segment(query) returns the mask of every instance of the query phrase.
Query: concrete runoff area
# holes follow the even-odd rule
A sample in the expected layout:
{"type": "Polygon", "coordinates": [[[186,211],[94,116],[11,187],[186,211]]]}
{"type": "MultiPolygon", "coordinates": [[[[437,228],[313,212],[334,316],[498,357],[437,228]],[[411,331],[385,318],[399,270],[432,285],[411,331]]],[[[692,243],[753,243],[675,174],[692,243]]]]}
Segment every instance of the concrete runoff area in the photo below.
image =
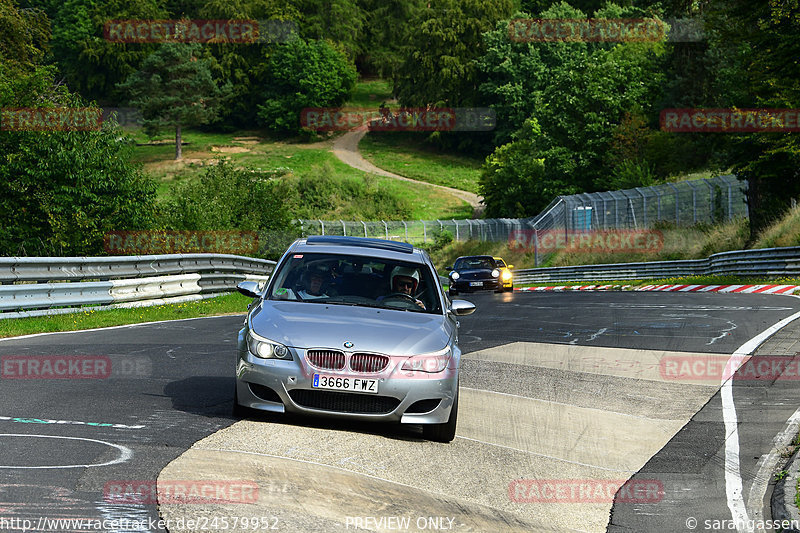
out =
{"type": "Polygon", "coordinates": [[[239,422],[198,442],[160,472],[159,483],[180,479],[245,479],[259,483],[258,501],[252,504],[160,505],[162,518],[172,521],[200,516],[272,516],[279,531],[425,531],[434,529],[460,531],[606,531],[615,491],[663,447],[719,389],[719,384],[677,383],[661,376],[658,365],[665,356],[704,358],[707,354],[515,342],[466,354],[462,362],[459,420],[456,439],[450,445],[427,442],[415,428],[269,415],[239,422]],[[529,481],[537,485],[545,482],[584,483],[613,487],[609,498],[576,497],[531,497],[529,481]],[[575,403],[571,402],[569,390],[588,376],[594,388],[591,395],[574,389],[575,403]],[[486,376],[485,365],[492,365],[502,376],[486,376]],[[636,363],[652,363],[644,371],[636,363]],[[521,384],[520,376],[533,376],[521,384]],[[632,377],[631,367],[639,369],[632,377]]]}

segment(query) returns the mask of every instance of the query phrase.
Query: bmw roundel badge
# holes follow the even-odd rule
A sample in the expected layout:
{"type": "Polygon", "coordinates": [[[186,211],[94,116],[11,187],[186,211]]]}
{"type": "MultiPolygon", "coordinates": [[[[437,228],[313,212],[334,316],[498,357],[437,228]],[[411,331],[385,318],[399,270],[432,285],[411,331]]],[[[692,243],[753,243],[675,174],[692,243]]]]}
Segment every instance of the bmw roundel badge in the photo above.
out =
{"type": "Polygon", "coordinates": [[[347,341],[343,344],[345,348],[351,348],[355,345],[352,342],[348,341],[347,341]]]}

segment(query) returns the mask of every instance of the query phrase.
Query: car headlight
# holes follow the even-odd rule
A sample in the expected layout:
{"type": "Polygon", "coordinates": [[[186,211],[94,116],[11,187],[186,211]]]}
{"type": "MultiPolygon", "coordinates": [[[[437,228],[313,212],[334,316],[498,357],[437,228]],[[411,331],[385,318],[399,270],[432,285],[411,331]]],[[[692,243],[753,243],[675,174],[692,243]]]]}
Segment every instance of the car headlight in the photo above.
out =
{"type": "Polygon", "coordinates": [[[449,346],[444,349],[437,352],[419,355],[411,357],[404,361],[401,370],[409,371],[433,373],[441,372],[447,367],[452,354],[449,346]]]}
{"type": "Polygon", "coordinates": [[[286,346],[257,335],[248,331],[247,342],[249,350],[254,356],[265,359],[292,359],[291,354],[286,346]]]}
{"type": "Polygon", "coordinates": [[[502,279],[505,281],[507,281],[511,279],[512,277],[512,275],[510,271],[504,271],[502,274],[502,279]]]}
{"type": "Polygon", "coordinates": [[[458,279],[459,279],[460,276],[458,272],[453,271],[450,275],[451,277],[454,281],[458,279]]]}
{"type": "Polygon", "coordinates": [[[498,278],[500,276],[500,272],[498,269],[494,269],[491,274],[494,278],[498,278]]]}

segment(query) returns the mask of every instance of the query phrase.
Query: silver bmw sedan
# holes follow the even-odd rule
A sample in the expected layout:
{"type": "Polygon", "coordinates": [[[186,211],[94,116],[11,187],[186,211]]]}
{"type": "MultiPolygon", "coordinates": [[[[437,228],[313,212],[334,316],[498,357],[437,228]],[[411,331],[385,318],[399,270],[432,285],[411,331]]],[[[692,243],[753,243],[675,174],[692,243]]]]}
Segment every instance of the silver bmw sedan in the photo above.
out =
{"type": "Polygon", "coordinates": [[[422,425],[425,438],[450,443],[456,432],[460,355],[457,316],[473,313],[475,305],[462,300],[450,300],[444,293],[428,253],[409,244],[385,240],[353,237],[315,236],[295,241],[281,258],[265,288],[247,280],[239,284],[239,292],[256,299],[250,307],[243,329],[239,332],[234,411],[239,416],[258,411],[287,412],[422,425]]]}

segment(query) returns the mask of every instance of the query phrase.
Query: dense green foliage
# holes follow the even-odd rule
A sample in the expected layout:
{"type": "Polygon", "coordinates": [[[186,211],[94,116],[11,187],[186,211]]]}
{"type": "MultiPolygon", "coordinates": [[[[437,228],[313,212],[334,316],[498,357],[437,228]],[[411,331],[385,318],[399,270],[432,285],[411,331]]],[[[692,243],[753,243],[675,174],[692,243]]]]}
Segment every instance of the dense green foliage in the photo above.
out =
{"type": "Polygon", "coordinates": [[[259,96],[258,115],[265,127],[277,131],[299,132],[300,128],[300,112],[305,108],[341,106],[354,88],[357,76],[356,70],[346,59],[344,55],[336,50],[324,41],[307,42],[300,39],[295,39],[285,44],[279,45],[277,50],[271,54],[263,70],[256,78],[259,96]]]}
{"type": "MultiPolygon", "coordinates": [[[[0,0],[0,103],[4,107],[73,105],[134,106],[140,108],[148,131],[199,125],[218,130],[265,129],[277,139],[314,137],[300,127],[299,114],[304,107],[336,107],[348,102],[359,75],[378,75],[391,82],[391,91],[402,106],[492,107],[498,119],[491,132],[439,132],[419,134],[433,146],[485,158],[480,185],[488,216],[533,216],[559,194],[644,186],[697,171],[734,172],[751,183],[748,192],[753,233],[786,210],[800,194],[800,146],[796,133],[673,133],[661,130],[658,113],[667,108],[799,108],[800,0],[616,0],[131,0],[0,0]],[[640,18],[645,17],[702,19],[705,38],[690,42],[519,42],[509,36],[509,21],[515,18],[640,18]],[[252,19],[293,24],[296,32],[256,43],[118,43],[104,39],[103,25],[111,19],[252,19]]],[[[288,221],[326,211],[346,216],[353,201],[373,218],[413,211],[411,201],[368,181],[332,179],[324,167],[303,174],[269,175],[221,166],[208,172],[201,185],[187,185],[155,210],[151,185],[131,162],[129,142],[114,124],[106,124],[100,132],[0,132],[0,214],[15,221],[2,227],[0,246],[5,253],[94,253],[103,228],[172,227],[182,229],[246,225],[253,202],[271,206],[269,218],[252,221],[260,231],[293,232],[288,221]]]]}

